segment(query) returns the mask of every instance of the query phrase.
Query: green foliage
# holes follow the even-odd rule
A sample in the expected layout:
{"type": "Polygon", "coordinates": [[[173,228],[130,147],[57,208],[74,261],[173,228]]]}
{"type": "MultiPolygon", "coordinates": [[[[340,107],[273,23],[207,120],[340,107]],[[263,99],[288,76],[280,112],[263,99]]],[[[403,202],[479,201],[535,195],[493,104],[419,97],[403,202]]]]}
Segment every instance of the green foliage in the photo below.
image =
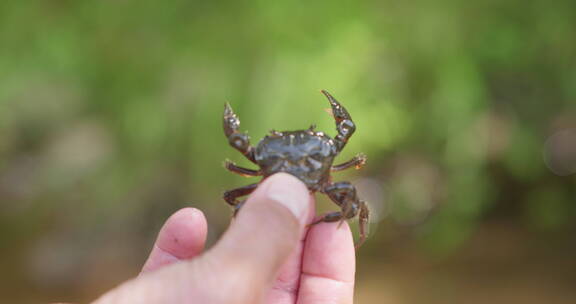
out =
{"type": "MultiPolygon", "coordinates": [[[[394,1],[301,1],[205,2],[183,1],[1,1],[0,9],[0,217],[26,219],[60,229],[71,223],[96,231],[102,217],[112,218],[111,223],[137,222],[149,212],[157,222],[178,207],[190,203],[206,209],[223,224],[229,212],[220,198],[221,191],[248,182],[223,170],[221,163],[226,158],[251,166],[227,145],[221,129],[222,106],[229,100],[255,143],[270,129],[301,129],[315,122],[320,129],[334,135],[333,120],[321,110],[328,105],[318,90],[327,89],[348,108],[359,127],[340,160],[364,151],[370,158],[366,169],[357,173],[376,179],[392,192],[392,200],[370,203],[391,205],[388,220],[418,226],[431,246],[453,249],[466,240],[483,218],[499,212],[499,206],[511,204],[506,198],[514,197],[515,214],[525,214],[537,226],[556,227],[574,217],[574,208],[567,208],[566,197],[573,193],[574,178],[553,178],[542,162],[542,148],[546,137],[560,125],[576,125],[575,104],[576,5],[574,1],[394,1]],[[527,198],[529,190],[539,194],[527,198]],[[75,214],[74,220],[61,215],[75,214]]],[[[22,223],[3,228],[0,234],[23,230],[22,223]]]]}

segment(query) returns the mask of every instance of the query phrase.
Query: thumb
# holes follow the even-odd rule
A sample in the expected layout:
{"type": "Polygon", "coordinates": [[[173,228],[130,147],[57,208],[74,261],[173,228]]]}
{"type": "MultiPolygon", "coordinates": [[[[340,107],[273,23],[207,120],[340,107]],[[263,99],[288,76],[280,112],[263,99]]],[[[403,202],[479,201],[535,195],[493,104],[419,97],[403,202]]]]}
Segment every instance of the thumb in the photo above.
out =
{"type": "Polygon", "coordinates": [[[241,275],[242,280],[250,279],[261,283],[271,282],[275,277],[278,270],[299,242],[303,230],[310,211],[310,195],[306,186],[294,176],[284,173],[278,173],[264,180],[247,200],[238,215],[222,238],[208,254],[222,265],[235,270],[241,275]]]}
{"type": "Polygon", "coordinates": [[[144,275],[123,284],[99,298],[95,303],[227,303],[258,303],[273,280],[280,267],[297,245],[310,209],[309,205],[311,197],[305,185],[295,177],[284,173],[280,173],[266,178],[249,198],[235,220],[219,242],[210,250],[200,257],[184,262],[174,264],[144,275]]]}

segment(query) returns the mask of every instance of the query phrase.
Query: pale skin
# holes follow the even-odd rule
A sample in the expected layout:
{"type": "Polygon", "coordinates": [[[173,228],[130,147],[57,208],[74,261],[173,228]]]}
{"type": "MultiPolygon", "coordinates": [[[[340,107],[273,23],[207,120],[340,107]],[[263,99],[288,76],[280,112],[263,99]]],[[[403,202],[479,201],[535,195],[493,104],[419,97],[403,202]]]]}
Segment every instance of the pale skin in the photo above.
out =
{"type": "Polygon", "coordinates": [[[218,242],[208,250],[204,250],[208,223],[199,209],[187,208],[179,210],[168,219],[160,231],[153,248],[138,277],[124,283],[100,297],[95,303],[215,303],[260,303],[271,304],[352,303],[355,271],[355,253],[352,235],[347,222],[321,223],[309,226],[315,219],[314,199],[304,184],[294,177],[285,173],[278,173],[264,180],[249,197],[242,209],[218,242]]]}

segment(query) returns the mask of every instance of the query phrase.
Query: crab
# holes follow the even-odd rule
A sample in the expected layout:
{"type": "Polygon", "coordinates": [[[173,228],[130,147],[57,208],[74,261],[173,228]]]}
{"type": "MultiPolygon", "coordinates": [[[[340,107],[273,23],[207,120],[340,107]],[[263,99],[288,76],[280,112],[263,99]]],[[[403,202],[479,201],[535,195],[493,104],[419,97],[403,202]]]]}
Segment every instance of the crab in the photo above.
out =
{"type": "MultiPolygon", "coordinates": [[[[313,225],[322,222],[342,222],[359,214],[359,240],[355,248],[360,247],[367,237],[367,226],[369,218],[369,210],[366,203],[358,198],[356,189],[349,181],[333,182],[330,173],[354,167],[359,170],[366,162],[366,156],[361,153],[357,155],[350,160],[337,165],[333,165],[334,159],[343,149],[354,132],[356,127],[351,117],[345,108],[331,95],[327,91],[321,90],[331,105],[331,111],[336,123],[337,134],[333,139],[322,132],[317,132],[314,125],[305,130],[289,131],[280,132],[273,130],[259,142],[256,147],[251,146],[249,136],[245,133],[239,132],[240,120],[227,102],[225,106],[223,120],[224,132],[231,146],[239,151],[249,160],[258,166],[258,170],[243,168],[228,160],[225,161],[225,168],[234,173],[249,177],[263,176],[262,180],[278,172],[285,172],[298,178],[306,185],[310,192],[318,191],[327,195],[342,210],[325,214],[309,225],[313,225]]],[[[235,216],[245,202],[237,198],[253,193],[259,183],[254,183],[249,185],[226,191],[223,196],[224,200],[233,207],[235,216]]]]}

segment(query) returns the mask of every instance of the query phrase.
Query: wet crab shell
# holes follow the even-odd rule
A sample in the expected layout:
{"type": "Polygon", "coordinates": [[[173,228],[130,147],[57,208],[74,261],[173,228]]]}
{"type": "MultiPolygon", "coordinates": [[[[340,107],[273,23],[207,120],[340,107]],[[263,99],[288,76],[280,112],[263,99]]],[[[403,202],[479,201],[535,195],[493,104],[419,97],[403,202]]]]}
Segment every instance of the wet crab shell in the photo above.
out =
{"type": "Polygon", "coordinates": [[[333,139],[321,132],[316,132],[309,130],[296,131],[276,132],[272,136],[267,136],[260,141],[255,150],[255,159],[265,177],[278,172],[285,172],[294,175],[305,183],[309,189],[313,191],[317,190],[330,179],[330,169],[335,157],[338,153],[337,149],[334,143],[333,139]]]}

